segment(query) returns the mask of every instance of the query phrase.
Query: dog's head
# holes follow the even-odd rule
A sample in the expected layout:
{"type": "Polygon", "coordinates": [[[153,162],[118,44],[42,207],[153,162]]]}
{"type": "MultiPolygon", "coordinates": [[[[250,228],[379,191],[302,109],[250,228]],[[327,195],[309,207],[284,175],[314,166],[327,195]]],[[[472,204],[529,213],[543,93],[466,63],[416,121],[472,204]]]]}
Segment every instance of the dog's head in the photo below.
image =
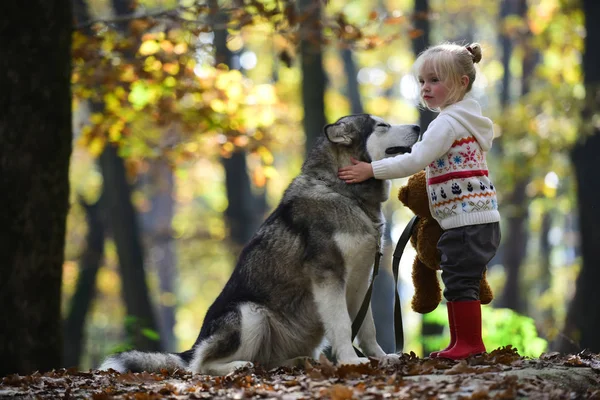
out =
{"type": "Polygon", "coordinates": [[[418,140],[420,129],[417,125],[392,125],[378,117],[366,114],[344,116],[336,122],[325,127],[325,135],[331,143],[348,148],[354,156],[363,161],[375,161],[399,154],[410,152],[412,147],[418,140]]]}

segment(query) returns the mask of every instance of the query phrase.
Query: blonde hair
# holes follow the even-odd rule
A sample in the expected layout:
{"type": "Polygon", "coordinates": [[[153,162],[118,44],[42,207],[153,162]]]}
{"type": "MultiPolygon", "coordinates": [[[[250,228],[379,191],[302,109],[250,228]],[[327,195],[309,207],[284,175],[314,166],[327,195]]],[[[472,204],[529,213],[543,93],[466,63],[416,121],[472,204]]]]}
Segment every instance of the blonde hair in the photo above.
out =
{"type": "MultiPolygon", "coordinates": [[[[418,81],[419,71],[426,65],[432,68],[437,77],[448,90],[447,105],[452,104],[462,99],[464,95],[470,91],[476,76],[475,64],[479,62],[482,58],[482,52],[480,43],[474,43],[464,46],[453,43],[444,43],[439,45],[428,48],[418,56],[414,66],[414,71],[418,81]],[[466,89],[462,84],[462,76],[467,76],[469,80],[466,89]]],[[[421,95],[420,100],[422,106],[427,107],[421,95]]]]}

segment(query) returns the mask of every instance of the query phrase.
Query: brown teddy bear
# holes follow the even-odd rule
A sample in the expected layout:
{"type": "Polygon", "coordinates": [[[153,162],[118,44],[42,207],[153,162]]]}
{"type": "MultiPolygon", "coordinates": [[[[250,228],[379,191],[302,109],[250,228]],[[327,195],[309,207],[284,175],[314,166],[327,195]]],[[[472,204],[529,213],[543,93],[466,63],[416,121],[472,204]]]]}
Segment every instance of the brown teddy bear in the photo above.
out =
{"type": "MultiPolygon", "coordinates": [[[[411,242],[417,253],[413,262],[412,279],[415,291],[411,304],[413,311],[423,314],[431,312],[437,307],[441,300],[441,290],[438,280],[436,271],[440,269],[440,255],[436,245],[443,230],[432,216],[430,211],[426,183],[425,171],[421,171],[408,179],[407,185],[400,189],[398,197],[401,202],[419,217],[412,231],[411,242]]],[[[480,285],[480,304],[489,304],[494,297],[484,272],[480,285]]]]}

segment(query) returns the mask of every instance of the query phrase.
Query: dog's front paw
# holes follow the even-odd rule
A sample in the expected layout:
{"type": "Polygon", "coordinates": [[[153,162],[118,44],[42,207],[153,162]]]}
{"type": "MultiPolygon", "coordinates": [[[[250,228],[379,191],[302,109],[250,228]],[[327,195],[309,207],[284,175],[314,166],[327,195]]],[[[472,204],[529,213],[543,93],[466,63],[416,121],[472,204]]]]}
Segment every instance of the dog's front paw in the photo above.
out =
{"type": "Polygon", "coordinates": [[[381,357],[378,357],[379,363],[382,366],[392,365],[398,363],[399,363],[401,358],[399,354],[395,354],[394,353],[390,354],[387,354],[381,357]]]}
{"type": "Polygon", "coordinates": [[[342,359],[337,361],[338,366],[339,365],[350,365],[350,364],[354,365],[368,363],[370,362],[368,358],[362,357],[354,357],[352,358],[342,359]]]}
{"type": "Polygon", "coordinates": [[[230,371],[227,375],[230,375],[236,373],[240,370],[248,368],[253,368],[254,366],[255,365],[251,362],[247,361],[235,361],[228,363],[227,366],[230,371]]]}

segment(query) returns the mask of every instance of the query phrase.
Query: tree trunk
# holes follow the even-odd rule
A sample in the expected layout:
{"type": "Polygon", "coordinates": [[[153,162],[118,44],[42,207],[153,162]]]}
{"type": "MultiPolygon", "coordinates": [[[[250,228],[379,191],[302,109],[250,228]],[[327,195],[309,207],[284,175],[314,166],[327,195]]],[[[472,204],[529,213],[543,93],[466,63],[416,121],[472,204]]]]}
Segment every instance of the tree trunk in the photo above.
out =
{"type": "Polygon", "coordinates": [[[321,20],[321,2],[312,0],[298,0],[298,5],[301,13],[307,16],[300,30],[300,46],[302,81],[302,95],[304,112],[303,125],[306,138],[305,148],[307,153],[311,150],[317,140],[323,133],[323,129],[326,124],[324,98],[326,83],[326,77],[323,65],[323,58],[321,44],[323,42],[321,20]]]}
{"type": "MultiPolygon", "coordinates": [[[[430,27],[429,14],[430,12],[428,0],[416,0],[415,2],[413,18],[412,19],[414,28],[419,30],[423,33],[419,36],[412,39],[412,46],[415,57],[417,56],[430,46],[430,27]]],[[[419,109],[420,120],[419,125],[421,129],[421,132],[425,132],[435,117],[435,114],[431,111],[427,109],[419,109]]]]}
{"type": "Polygon", "coordinates": [[[357,68],[353,57],[353,53],[351,49],[342,49],[340,53],[343,61],[344,68],[347,78],[347,96],[350,101],[352,114],[358,114],[365,113],[362,104],[357,77],[357,68]]]}
{"type": "Polygon", "coordinates": [[[148,172],[141,177],[143,189],[150,201],[150,210],[141,214],[143,233],[146,239],[145,243],[148,250],[148,266],[156,271],[158,277],[159,291],[159,299],[157,313],[160,336],[162,347],[165,351],[176,351],[176,339],[173,330],[176,322],[175,313],[175,290],[177,276],[175,244],[173,239],[171,225],[174,213],[174,177],[170,166],[162,160],[151,160],[148,172]]]}
{"type": "MultiPolygon", "coordinates": [[[[549,238],[550,231],[552,227],[552,210],[545,210],[542,216],[539,239],[540,243],[539,270],[539,277],[536,281],[536,291],[538,296],[544,296],[551,287],[551,277],[552,277],[550,256],[552,248],[549,238]]],[[[550,327],[554,328],[556,325],[554,314],[554,307],[546,306],[539,314],[541,318],[534,318],[538,327],[538,331],[542,332],[546,332],[550,327]]]]}
{"type": "Polygon", "coordinates": [[[96,277],[103,258],[104,248],[104,223],[100,211],[102,207],[102,197],[94,204],[88,205],[80,197],[80,203],[85,210],[88,229],[86,240],[86,247],[81,258],[75,292],[72,297],[69,311],[64,323],[63,358],[63,366],[68,367],[78,367],[84,342],[84,329],[86,318],[96,292],[96,277]]]}
{"type": "Polygon", "coordinates": [[[600,302],[600,291],[596,285],[600,280],[600,227],[600,209],[598,205],[600,190],[597,184],[596,168],[598,155],[600,151],[600,131],[593,121],[598,116],[600,96],[600,54],[593,50],[600,37],[600,26],[597,22],[600,17],[600,3],[593,0],[584,0],[583,5],[586,22],[585,51],[583,57],[584,82],[586,89],[586,103],[583,109],[581,136],[572,151],[571,155],[575,170],[577,186],[582,263],[581,270],[576,283],[576,292],[568,312],[563,335],[559,340],[559,351],[567,351],[574,348],[588,349],[595,353],[600,352],[600,312],[597,306],[600,302]]]}
{"type": "Polygon", "coordinates": [[[517,3],[521,0],[503,0],[501,4],[500,15],[500,40],[502,52],[502,63],[503,69],[502,86],[500,92],[500,102],[502,109],[506,109],[510,102],[510,85],[512,81],[512,75],[510,69],[510,62],[513,52],[513,40],[505,33],[504,24],[507,17],[517,15],[518,13],[518,7],[517,3]]]}
{"type": "Polygon", "coordinates": [[[158,331],[154,316],[147,285],[144,267],[144,259],[137,216],[131,200],[131,188],[127,178],[123,159],[118,156],[116,147],[108,143],[99,159],[104,182],[104,192],[106,196],[107,218],[116,246],[122,283],[122,292],[128,317],[132,318],[130,324],[126,323],[134,348],[141,350],[160,350],[160,342],[149,337],[145,334],[146,330],[158,331]]]}
{"type": "Polygon", "coordinates": [[[0,35],[4,38],[0,45],[0,86],[3,90],[0,102],[0,206],[0,223],[2,227],[0,281],[0,377],[12,373],[27,374],[37,370],[44,371],[60,366],[62,346],[60,308],[62,269],[69,191],[68,171],[71,148],[70,48],[72,24],[71,6],[68,0],[38,1],[16,6],[13,2],[3,2],[0,35]]]}
{"type": "MultiPolygon", "coordinates": [[[[516,178],[512,192],[507,195],[503,208],[508,211],[505,219],[507,230],[505,236],[503,253],[506,279],[503,291],[498,302],[498,306],[509,308],[521,313],[525,312],[526,305],[522,295],[520,269],[526,256],[528,237],[527,229],[529,218],[529,210],[530,200],[526,193],[526,189],[531,179],[530,172],[526,167],[524,172],[516,178]]],[[[537,54],[530,44],[531,34],[528,32],[521,37],[524,55],[522,62],[523,72],[521,83],[521,99],[529,94],[531,80],[535,66],[538,60],[537,54]]],[[[511,38],[502,35],[503,49],[508,52],[503,55],[503,63],[506,75],[503,79],[504,88],[501,98],[501,103],[505,109],[510,101],[510,72],[509,65],[513,46],[511,38]]],[[[515,14],[524,19],[527,19],[527,5],[526,0],[506,0],[502,8],[502,13],[504,17],[515,14]]],[[[525,164],[525,160],[512,160],[517,164],[525,164]]]]}
{"type": "Polygon", "coordinates": [[[505,307],[520,312],[524,309],[523,299],[521,295],[520,274],[520,267],[526,255],[527,237],[526,224],[528,220],[528,211],[529,201],[525,192],[529,179],[519,178],[512,191],[506,198],[505,209],[510,210],[504,217],[507,231],[504,235],[504,259],[503,261],[506,272],[506,279],[502,293],[497,303],[498,307],[505,307]]]}

